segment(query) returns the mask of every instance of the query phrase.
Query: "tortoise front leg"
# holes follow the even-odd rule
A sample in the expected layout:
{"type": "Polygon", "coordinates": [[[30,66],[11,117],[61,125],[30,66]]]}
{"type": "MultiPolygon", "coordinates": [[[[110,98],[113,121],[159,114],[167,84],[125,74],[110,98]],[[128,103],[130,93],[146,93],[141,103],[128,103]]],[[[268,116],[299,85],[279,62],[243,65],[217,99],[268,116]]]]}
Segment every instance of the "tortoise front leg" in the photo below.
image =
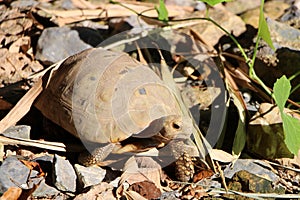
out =
{"type": "Polygon", "coordinates": [[[113,143],[109,143],[105,145],[100,147],[95,148],[91,153],[88,151],[87,150],[81,153],[78,158],[79,163],[85,166],[96,165],[107,165],[104,161],[113,150],[115,146],[115,144],[113,143]]]}
{"type": "Polygon", "coordinates": [[[160,158],[162,161],[167,160],[169,162],[173,161],[175,165],[175,171],[174,169],[176,179],[183,182],[187,182],[191,180],[193,178],[194,174],[194,166],[193,157],[198,157],[199,155],[198,151],[195,145],[192,141],[191,139],[174,139],[165,147],[161,149],[160,148],[159,154],[160,158]]]}

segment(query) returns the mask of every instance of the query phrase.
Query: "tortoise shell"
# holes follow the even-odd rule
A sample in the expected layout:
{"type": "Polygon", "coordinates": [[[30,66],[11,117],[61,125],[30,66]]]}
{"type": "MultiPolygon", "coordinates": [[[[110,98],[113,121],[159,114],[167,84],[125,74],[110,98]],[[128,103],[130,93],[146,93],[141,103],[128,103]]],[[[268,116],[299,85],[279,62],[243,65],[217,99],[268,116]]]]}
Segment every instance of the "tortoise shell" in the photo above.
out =
{"type": "MultiPolygon", "coordinates": [[[[179,128],[181,119],[181,112],[176,99],[169,88],[165,85],[158,75],[152,71],[149,67],[140,63],[125,53],[120,53],[109,51],[99,48],[92,48],[79,53],[66,59],[58,69],[52,74],[50,74],[49,81],[45,82],[45,89],[36,102],[36,107],[48,118],[82,140],[99,143],[117,143],[131,137],[147,138],[156,134],[165,127],[165,130],[169,127],[179,128]]],[[[170,139],[174,136],[172,131],[166,131],[164,136],[170,139]]]]}

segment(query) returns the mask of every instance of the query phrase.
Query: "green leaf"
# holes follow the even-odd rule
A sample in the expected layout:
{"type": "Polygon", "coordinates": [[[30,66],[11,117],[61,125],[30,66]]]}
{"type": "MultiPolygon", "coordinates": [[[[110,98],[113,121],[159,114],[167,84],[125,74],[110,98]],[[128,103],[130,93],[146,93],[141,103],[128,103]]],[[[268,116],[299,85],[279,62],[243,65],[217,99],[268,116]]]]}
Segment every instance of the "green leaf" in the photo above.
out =
{"type": "Polygon", "coordinates": [[[168,11],[164,3],[164,0],[160,0],[159,3],[159,7],[155,6],[155,8],[158,14],[158,19],[161,21],[163,21],[167,22],[168,20],[168,11]]]}
{"type": "Polygon", "coordinates": [[[232,148],[233,155],[235,155],[239,156],[244,148],[246,143],[246,126],[244,122],[240,119],[239,120],[238,125],[235,136],[232,148]]]}
{"type": "Polygon", "coordinates": [[[246,115],[245,111],[241,102],[237,97],[236,95],[232,95],[232,97],[234,101],[234,103],[238,110],[239,117],[238,126],[236,130],[235,137],[233,142],[232,151],[233,155],[235,155],[239,156],[244,148],[244,147],[246,143],[246,124],[245,126],[246,115]]]}
{"type": "Polygon", "coordinates": [[[270,33],[266,20],[265,20],[263,8],[264,4],[264,0],[262,0],[260,8],[259,25],[258,32],[258,36],[260,36],[272,49],[276,49],[275,48],[271,39],[270,33]]]}
{"type": "Polygon", "coordinates": [[[283,128],[285,136],[285,143],[288,148],[293,154],[297,155],[300,147],[300,123],[299,119],[297,119],[293,117],[288,115],[283,112],[285,104],[290,94],[291,89],[291,85],[290,82],[285,75],[278,79],[275,83],[273,88],[274,96],[275,101],[280,110],[283,123],[283,128]]]}
{"type": "Polygon", "coordinates": [[[284,107],[287,100],[290,94],[291,89],[291,85],[290,82],[285,75],[283,76],[275,82],[273,89],[274,94],[274,98],[276,103],[280,110],[280,112],[283,112],[284,107]]]}
{"type": "Polygon", "coordinates": [[[300,123],[299,119],[297,119],[284,113],[282,113],[283,127],[285,134],[285,143],[290,151],[295,155],[298,155],[298,153],[300,146],[300,131],[299,133],[300,127],[300,123]]]}
{"type": "Polygon", "coordinates": [[[213,6],[219,3],[232,1],[230,0],[199,0],[206,3],[210,5],[211,6],[213,6]]]}
{"type": "Polygon", "coordinates": [[[233,102],[236,107],[238,111],[239,117],[238,126],[236,130],[232,148],[232,154],[235,156],[240,156],[241,153],[245,146],[246,142],[246,111],[243,105],[242,99],[238,96],[232,86],[227,82],[229,81],[225,81],[226,84],[225,84],[230,96],[233,100],[233,102]]]}

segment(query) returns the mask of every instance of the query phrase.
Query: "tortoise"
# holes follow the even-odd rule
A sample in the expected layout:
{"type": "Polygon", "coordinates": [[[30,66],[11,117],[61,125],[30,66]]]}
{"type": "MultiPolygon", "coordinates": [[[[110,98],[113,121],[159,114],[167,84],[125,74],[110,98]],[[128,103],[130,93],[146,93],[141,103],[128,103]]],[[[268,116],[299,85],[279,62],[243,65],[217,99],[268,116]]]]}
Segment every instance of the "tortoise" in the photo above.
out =
{"type": "MultiPolygon", "coordinates": [[[[177,101],[172,92],[154,71],[147,66],[142,64],[125,53],[121,53],[105,50],[101,48],[92,48],[83,51],[66,59],[56,71],[52,74],[43,92],[39,97],[35,105],[41,111],[44,116],[60,126],[75,136],[80,138],[91,153],[87,155],[80,156],[79,161],[85,165],[89,165],[103,162],[108,155],[112,154],[120,154],[126,152],[139,152],[148,150],[150,148],[161,148],[165,146],[173,140],[190,139],[191,132],[188,123],[183,117],[177,101]],[[95,149],[89,146],[90,143],[95,143],[100,146],[95,149]]],[[[181,141],[175,149],[183,149],[181,145],[186,143],[181,141]]]]}

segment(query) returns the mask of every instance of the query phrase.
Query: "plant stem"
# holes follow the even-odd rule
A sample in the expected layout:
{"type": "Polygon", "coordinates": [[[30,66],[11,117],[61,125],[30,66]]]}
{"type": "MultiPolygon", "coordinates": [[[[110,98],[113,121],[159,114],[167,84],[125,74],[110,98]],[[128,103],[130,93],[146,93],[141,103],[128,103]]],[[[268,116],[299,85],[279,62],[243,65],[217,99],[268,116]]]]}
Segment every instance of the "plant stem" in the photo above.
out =
{"type": "MultiPolygon", "coordinates": [[[[254,53],[252,59],[249,58],[240,44],[233,35],[224,28],[210,17],[196,17],[192,18],[187,18],[183,19],[171,20],[168,22],[178,22],[196,20],[203,20],[208,21],[212,23],[221,30],[225,33],[226,33],[229,38],[233,41],[240,51],[245,60],[245,61],[249,67],[249,77],[258,82],[267,93],[268,94],[273,97],[272,93],[269,89],[264,83],[256,74],[254,69],[254,65],[256,57],[259,42],[261,38],[259,34],[258,34],[255,46],[254,53]]],[[[137,15],[140,16],[147,18],[151,18],[152,20],[154,19],[152,18],[136,11],[122,4],[122,3],[111,0],[110,2],[116,4],[117,4],[131,11],[137,15]]],[[[261,29],[259,26],[258,33],[260,33],[261,29]]],[[[172,27],[173,26],[167,23],[167,25],[172,27]]],[[[156,20],[161,22],[160,20],[156,19],[153,20],[156,20]]],[[[261,6],[263,7],[263,2],[261,6]]],[[[261,1],[264,2],[264,0],[261,1]]]]}

